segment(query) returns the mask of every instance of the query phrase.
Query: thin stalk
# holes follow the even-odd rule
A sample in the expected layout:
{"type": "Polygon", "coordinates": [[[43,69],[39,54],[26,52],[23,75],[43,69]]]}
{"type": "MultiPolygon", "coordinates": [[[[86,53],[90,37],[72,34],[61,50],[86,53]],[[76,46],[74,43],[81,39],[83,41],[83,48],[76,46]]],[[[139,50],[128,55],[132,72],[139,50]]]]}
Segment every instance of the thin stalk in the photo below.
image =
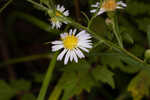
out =
{"type": "Polygon", "coordinates": [[[43,58],[50,58],[50,54],[48,53],[44,54],[41,54],[29,56],[17,58],[8,60],[5,62],[0,62],[0,67],[6,65],[19,63],[24,62],[35,60],[43,58]]]}
{"type": "Polygon", "coordinates": [[[10,0],[0,9],[0,13],[2,13],[2,11],[14,0],[10,0]]]}
{"type": "Polygon", "coordinates": [[[48,8],[32,0],[26,0],[32,4],[37,6],[41,8],[42,10],[47,11],[48,11],[48,8]]]}
{"type": "Polygon", "coordinates": [[[38,96],[37,100],[45,100],[44,97],[45,99],[46,92],[48,88],[48,86],[51,80],[53,71],[55,67],[57,55],[58,55],[58,52],[56,52],[53,57],[53,58],[50,63],[48,69],[44,80],[42,84],[42,86],[40,90],[40,92],[38,96]]]}
{"type": "Polygon", "coordinates": [[[120,47],[123,48],[123,45],[121,37],[119,32],[118,25],[115,15],[114,18],[112,18],[113,23],[112,24],[114,34],[117,40],[120,47]]]}
{"type": "Polygon", "coordinates": [[[150,49],[150,25],[149,25],[147,30],[147,34],[148,46],[150,49]]]}

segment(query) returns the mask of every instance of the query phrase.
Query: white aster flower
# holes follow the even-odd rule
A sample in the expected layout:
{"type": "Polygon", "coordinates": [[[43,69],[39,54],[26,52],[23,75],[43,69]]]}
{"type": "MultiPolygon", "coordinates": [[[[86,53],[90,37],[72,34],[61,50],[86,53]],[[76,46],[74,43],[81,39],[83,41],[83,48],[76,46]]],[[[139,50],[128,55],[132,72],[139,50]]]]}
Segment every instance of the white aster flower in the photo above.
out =
{"type": "Polygon", "coordinates": [[[96,8],[96,9],[94,9],[89,12],[94,13],[97,12],[97,15],[99,15],[105,12],[109,12],[109,11],[115,11],[116,9],[122,9],[127,6],[127,5],[124,3],[122,1],[116,2],[116,0],[105,0],[102,4],[102,5],[100,5],[100,3],[98,2],[95,4],[90,6],[96,8]],[[98,9],[98,12],[97,12],[97,8],[100,8],[98,9]],[[100,6],[101,6],[101,7],[100,6]]]}
{"type": "Polygon", "coordinates": [[[52,42],[53,46],[52,47],[52,51],[57,51],[61,49],[63,49],[63,51],[58,55],[57,60],[60,60],[61,61],[65,55],[64,62],[64,64],[67,64],[69,60],[72,61],[74,60],[77,64],[78,61],[78,58],[80,58],[80,59],[85,57],[83,53],[82,52],[82,51],[89,52],[88,48],[89,49],[92,48],[92,43],[90,42],[93,42],[89,39],[91,39],[90,33],[89,35],[85,30],[82,31],[77,34],[76,33],[77,30],[75,28],[74,30],[70,29],[69,33],[64,33],[60,34],[61,40],[54,41],[52,42]]]}
{"type": "Polygon", "coordinates": [[[62,25],[62,23],[68,24],[67,23],[66,21],[63,21],[56,17],[63,17],[62,14],[65,16],[69,16],[69,10],[65,10],[64,6],[57,5],[56,9],[55,16],[51,17],[51,19],[50,19],[52,24],[52,28],[56,27],[57,29],[61,27],[62,25]]]}

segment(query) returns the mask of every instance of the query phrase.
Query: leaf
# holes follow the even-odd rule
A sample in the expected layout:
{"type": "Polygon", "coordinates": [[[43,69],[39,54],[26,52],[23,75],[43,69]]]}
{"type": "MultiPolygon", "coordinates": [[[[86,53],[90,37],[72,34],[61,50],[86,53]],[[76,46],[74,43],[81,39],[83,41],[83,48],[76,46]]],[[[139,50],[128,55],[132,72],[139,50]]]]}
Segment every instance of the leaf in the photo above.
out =
{"type": "Polygon", "coordinates": [[[5,81],[1,80],[0,81],[0,100],[10,100],[14,95],[15,97],[16,92],[12,87],[8,85],[5,81]]]}
{"type": "Polygon", "coordinates": [[[130,50],[130,52],[131,52],[136,56],[140,57],[143,56],[144,52],[145,52],[145,48],[142,46],[137,44],[133,46],[130,50]]]}
{"type": "Polygon", "coordinates": [[[21,100],[36,100],[36,97],[32,94],[24,94],[21,98],[21,100]]]}
{"type": "Polygon", "coordinates": [[[28,91],[31,87],[31,83],[29,81],[21,79],[22,80],[14,80],[11,82],[11,86],[17,91],[28,91]]]}
{"type": "Polygon", "coordinates": [[[128,87],[128,91],[130,91],[134,99],[135,100],[140,100],[144,97],[142,96],[148,96],[150,92],[149,93],[150,85],[150,79],[149,81],[150,77],[150,72],[147,70],[143,70],[133,79],[132,79],[128,87]]]}
{"type": "Polygon", "coordinates": [[[91,74],[89,72],[90,65],[87,62],[83,61],[79,62],[81,63],[75,64],[71,64],[64,69],[64,72],[61,78],[59,83],[57,84],[61,85],[62,89],[64,90],[64,94],[63,95],[62,100],[67,100],[71,97],[75,95],[78,95],[84,90],[88,92],[90,92],[91,89],[94,85],[95,87],[95,82],[92,78],[91,74]]]}
{"type": "Polygon", "coordinates": [[[120,70],[128,73],[135,73],[139,71],[140,67],[141,67],[139,63],[137,63],[132,59],[128,57],[125,56],[127,55],[121,55],[115,52],[110,51],[108,52],[104,53],[106,54],[101,55],[101,63],[106,66],[107,66],[107,65],[113,69],[119,68],[120,70]]]}
{"type": "Polygon", "coordinates": [[[111,71],[106,68],[108,67],[102,66],[97,66],[92,72],[92,74],[97,81],[101,81],[108,84],[113,88],[115,88],[115,83],[114,82],[113,75],[114,75],[112,71],[111,73],[111,71]]]}

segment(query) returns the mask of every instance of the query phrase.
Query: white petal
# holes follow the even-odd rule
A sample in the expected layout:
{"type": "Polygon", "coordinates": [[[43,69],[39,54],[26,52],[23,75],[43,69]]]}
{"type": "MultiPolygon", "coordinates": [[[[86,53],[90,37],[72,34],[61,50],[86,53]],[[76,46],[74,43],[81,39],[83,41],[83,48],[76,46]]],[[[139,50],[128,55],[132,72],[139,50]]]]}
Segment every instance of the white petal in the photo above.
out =
{"type": "Polygon", "coordinates": [[[72,54],[75,62],[77,63],[78,61],[77,55],[76,55],[75,51],[72,51],[72,54]]]}
{"type": "Polygon", "coordinates": [[[121,1],[117,2],[117,5],[120,5],[124,7],[127,7],[127,5],[121,1]]]}
{"type": "Polygon", "coordinates": [[[97,2],[96,4],[92,4],[91,7],[99,7],[99,4],[101,3],[97,2]]]}
{"type": "Polygon", "coordinates": [[[57,51],[63,48],[63,45],[56,45],[52,46],[52,51],[57,51]]]}
{"type": "Polygon", "coordinates": [[[69,23],[65,21],[63,23],[67,24],[69,23]]]}
{"type": "Polygon", "coordinates": [[[62,41],[53,41],[52,44],[62,44],[62,41]]]}
{"type": "Polygon", "coordinates": [[[63,13],[65,16],[69,16],[69,10],[68,10],[63,13]]]}
{"type": "Polygon", "coordinates": [[[60,8],[60,5],[57,5],[57,10],[61,9],[60,8]]]}
{"type": "Polygon", "coordinates": [[[105,9],[101,8],[97,14],[98,15],[99,15],[105,12],[105,9]]]}
{"type": "Polygon", "coordinates": [[[76,47],[75,51],[78,57],[80,58],[84,58],[85,57],[83,53],[77,48],[76,47]]]}
{"type": "Polygon", "coordinates": [[[60,8],[60,12],[63,12],[65,10],[64,6],[61,6],[60,8]]]}
{"type": "Polygon", "coordinates": [[[63,39],[69,34],[65,33],[61,33],[63,34],[60,34],[61,38],[62,39],[63,39]]]}
{"type": "Polygon", "coordinates": [[[92,48],[92,46],[86,43],[81,43],[77,45],[79,46],[78,47],[91,48],[92,48]]]}
{"type": "Polygon", "coordinates": [[[88,39],[84,40],[80,40],[79,42],[88,43],[92,42],[92,40],[86,40],[88,39]]]}
{"type": "Polygon", "coordinates": [[[86,31],[84,30],[80,32],[75,36],[78,37],[83,34],[85,34],[86,31]]]}
{"type": "Polygon", "coordinates": [[[70,54],[70,60],[72,63],[73,58],[73,54],[71,49],[70,54]]]}
{"type": "Polygon", "coordinates": [[[86,52],[89,52],[89,50],[85,48],[80,46],[79,48],[86,52]]]}
{"type": "Polygon", "coordinates": [[[122,7],[118,6],[115,8],[120,9],[125,9],[122,7]]]}
{"type": "Polygon", "coordinates": [[[77,30],[78,29],[74,29],[73,31],[73,35],[75,35],[75,34],[77,30]]]}
{"type": "Polygon", "coordinates": [[[70,56],[70,51],[69,49],[65,57],[64,64],[67,64],[70,56]]]}
{"type": "Polygon", "coordinates": [[[65,49],[58,55],[57,60],[62,60],[63,57],[67,51],[67,49],[65,49]]]}
{"type": "Polygon", "coordinates": [[[69,34],[70,35],[72,35],[72,29],[70,29],[69,34]]]}
{"type": "Polygon", "coordinates": [[[96,11],[96,9],[94,9],[89,11],[92,13],[95,13],[96,11]]]}

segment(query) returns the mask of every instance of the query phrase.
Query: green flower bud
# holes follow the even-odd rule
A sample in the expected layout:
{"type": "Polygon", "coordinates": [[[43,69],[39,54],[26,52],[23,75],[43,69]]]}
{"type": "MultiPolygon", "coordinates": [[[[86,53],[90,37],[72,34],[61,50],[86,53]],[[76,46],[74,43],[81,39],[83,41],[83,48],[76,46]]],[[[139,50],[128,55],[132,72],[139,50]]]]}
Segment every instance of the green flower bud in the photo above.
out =
{"type": "Polygon", "coordinates": [[[150,49],[147,49],[145,52],[145,59],[150,59],[150,49]]]}

